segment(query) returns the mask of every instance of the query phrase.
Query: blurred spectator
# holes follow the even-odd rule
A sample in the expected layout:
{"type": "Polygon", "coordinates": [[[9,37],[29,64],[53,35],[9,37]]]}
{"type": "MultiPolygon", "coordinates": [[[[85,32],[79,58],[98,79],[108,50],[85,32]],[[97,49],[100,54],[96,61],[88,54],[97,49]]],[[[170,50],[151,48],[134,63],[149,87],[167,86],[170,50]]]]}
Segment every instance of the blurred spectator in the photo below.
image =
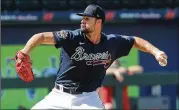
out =
{"type": "MultiPolygon", "coordinates": [[[[127,68],[120,66],[120,64],[119,60],[116,60],[110,67],[106,72],[106,75],[114,75],[117,80],[121,82],[124,80],[123,75],[121,74],[125,74],[127,73],[128,75],[132,75],[137,73],[141,73],[143,72],[143,68],[139,65],[134,65],[127,68]]],[[[99,90],[100,93],[102,97],[101,97],[105,107],[105,109],[109,110],[114,109],[113,106],[113,94],[114,88],[112,87],[108,87],[102,86],[99,90]]],[[[123,109],[126,110],[130,110],[130,106],[128,94],[127,86],[124,86],[123,89],[123,95],[122,93],[123,99],[122,98],[123,103],[123,109]]]]}

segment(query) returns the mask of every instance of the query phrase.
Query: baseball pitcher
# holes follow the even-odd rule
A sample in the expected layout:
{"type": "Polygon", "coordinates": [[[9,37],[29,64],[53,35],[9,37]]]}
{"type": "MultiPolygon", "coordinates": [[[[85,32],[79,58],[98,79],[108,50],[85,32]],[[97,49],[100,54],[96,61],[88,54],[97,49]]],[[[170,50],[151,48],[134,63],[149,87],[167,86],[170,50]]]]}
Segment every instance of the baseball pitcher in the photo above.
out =
{"type": "Polygon", "coordinates": [[[31,82],[34,78],[34,74],[32,70],[32,65],[30,57],[30,52],[36,47],[42,44],[54,45],[58,49],[60,48],[61,53],[60,58],[61,60],[58,72],[57,73],[56,80],[54,83],[54,87],[50,93],[42,100],[32,107],[32,109],[104,109],[103,103],[101,101],[97,92],[97,88],[101,86],[103,80],[107,69],[116,59],[129,54],[131,48],[136,48],[140,50],[148,53],[154,56],[161,66],[167,66],[167,55],[162,51],[157,48],[147,41],[141,38],[134,36],[128,36],[113,34],[107,35],[101,31],[105,21],[105,13],[103,9],[98,5],[90,4],[84,11],[83,13],[79,13],[76,15],[82,16],[81,25],[81,29],[71,30],[61,30],[53,32],[46,32],[38,33],[34,35],[29,39],[24,48],[18,51],[15,55],[16,66],[16,70],[21,79],[27,82],[31,82]]]}

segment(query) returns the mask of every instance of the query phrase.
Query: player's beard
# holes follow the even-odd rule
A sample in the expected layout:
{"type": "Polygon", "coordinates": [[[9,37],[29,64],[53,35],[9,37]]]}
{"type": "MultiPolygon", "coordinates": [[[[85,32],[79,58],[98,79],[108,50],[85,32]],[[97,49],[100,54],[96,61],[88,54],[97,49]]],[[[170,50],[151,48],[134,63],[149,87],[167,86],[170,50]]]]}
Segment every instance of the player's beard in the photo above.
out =
{"type": "Polygon", "coordinates": [[[94,32],[95,29],[93,25],[91,28],[82,27],[81,25],[81,28],[82,32],[86,33],[86,34],[94,32]]]}
{"type": "Polygon", "coordinates": [[[91,31],[90,30],[85,28],[81,28],[82,32],[88,34],[86,33],[91,33],[91,31]]]}

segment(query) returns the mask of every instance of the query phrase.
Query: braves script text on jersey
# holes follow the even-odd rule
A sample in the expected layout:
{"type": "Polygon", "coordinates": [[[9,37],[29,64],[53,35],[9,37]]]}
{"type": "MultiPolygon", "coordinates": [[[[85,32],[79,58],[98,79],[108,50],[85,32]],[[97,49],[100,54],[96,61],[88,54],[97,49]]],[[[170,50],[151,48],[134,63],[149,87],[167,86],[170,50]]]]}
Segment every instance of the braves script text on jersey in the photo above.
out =
{"type": "Polygon", "coordinates": [[[103,33],[101,33],[101,40],[98,44],[94,44],[89,41],[86,37],[84,33],[79,30],[81,29],[77,30],[71,31],[66,30],[62,30],[66,33],[65,35],[61,33],[61,31],[54,32],[54,36],[56,40],[57,44],[55,45],[57,49],[58,48],[62,47],[61,50],[61,58],[60,56],[61,61],[59,70],[57,75],[56,83],[65,86],[65,87],[74,88],[78,91],[83,92],[88,92],[95,91],[99,86],[100,88],[103,79],[105,75],[106,69],[111,65],[113,61],[120,57],[127,55],[133,45],[134,40],[133,37],[117,35],[114,34],[106,35],[103,33]]]}

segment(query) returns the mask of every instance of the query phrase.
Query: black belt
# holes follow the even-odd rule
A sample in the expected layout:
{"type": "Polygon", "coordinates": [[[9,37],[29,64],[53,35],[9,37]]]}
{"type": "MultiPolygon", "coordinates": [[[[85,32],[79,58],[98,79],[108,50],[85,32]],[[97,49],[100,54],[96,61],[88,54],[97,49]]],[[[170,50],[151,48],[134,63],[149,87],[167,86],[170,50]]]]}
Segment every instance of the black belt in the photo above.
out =
{"type": "Polygon", "coordinates": [[[55,88],[61,91],[71,94],[82,94],[84,92],[78,92],[73,89],[72,91],[72,89],[68,89],[63,87],[58,86],[60,85],[55,84],[55,88]]]}

